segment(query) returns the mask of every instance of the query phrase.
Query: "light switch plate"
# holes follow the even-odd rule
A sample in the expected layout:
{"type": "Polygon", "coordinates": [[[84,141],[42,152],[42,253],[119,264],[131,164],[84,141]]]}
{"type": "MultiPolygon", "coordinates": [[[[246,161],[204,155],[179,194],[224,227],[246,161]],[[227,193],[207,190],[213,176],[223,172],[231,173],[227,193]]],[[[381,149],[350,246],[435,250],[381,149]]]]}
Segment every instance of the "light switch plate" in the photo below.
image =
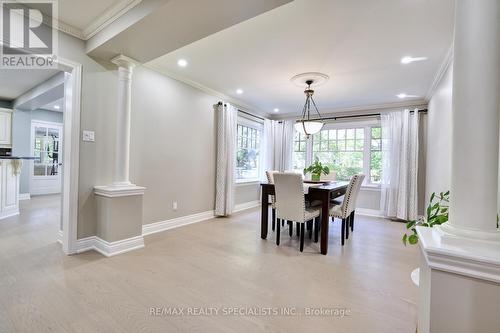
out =
{"type": "Polygon", "coordinates": [[[82,139],[83,141],[88,142],[94,142],[95,140],[95,132],[93,131],[84,130],[83,132],[82,139]]]}

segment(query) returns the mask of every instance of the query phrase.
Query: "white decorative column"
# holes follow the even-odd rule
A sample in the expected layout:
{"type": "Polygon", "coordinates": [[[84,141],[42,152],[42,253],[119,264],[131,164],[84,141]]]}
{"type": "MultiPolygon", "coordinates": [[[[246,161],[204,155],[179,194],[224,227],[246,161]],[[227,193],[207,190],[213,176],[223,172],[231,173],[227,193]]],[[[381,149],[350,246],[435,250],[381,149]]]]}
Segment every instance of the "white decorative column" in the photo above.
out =
{"type": "Polygon", "coordinates": [[[456,0],[455,11],[454,59],[453,68],[452,156],[449,223],[433,228],[417,227],[422,252],[420,272],[418,333],[451,332],[457,333],[478,332],[491,332],[500,330],[500,234],[496,226],[498,181],[500,89],[500,0],[456,0]]]}
{"type": "Polygon", "coordinates": [[[118,186],[127,186],[132,185],[129,178],[130,150],[131,102],[131,88],[133,68],[137,65],[134,60],[122,55],[119,55],[110,61],[118,66],[118,94],[116,120],[115,155],[115,164],[113,185],[118,186]]]}
{"type": "Polygon", "coordinates": [[[500,87],[500,3],[496,0],[457,0],[454,46],[453,86],[452,138],[452,159],[450,213],[449,231],[477,238],[498,238],[496,226],[498,185],[500,87]]]}
{"type": "Polygon", "coordinates": [[[109,256],[121,253],[144,246],[142,234],[142,202],[145,188],[131,183],[129,171],[130,159],[131,98],[131,89],[133,69],[137,65],[136,61],[123,55],[118,55],[110,61],[118,67],[117,96],[117,107],[115,112],[116,126],[114,171],[112,184],[94,187],[97,203],[97,235],[98,243],[95,247],[105,255],[109,256]]]}

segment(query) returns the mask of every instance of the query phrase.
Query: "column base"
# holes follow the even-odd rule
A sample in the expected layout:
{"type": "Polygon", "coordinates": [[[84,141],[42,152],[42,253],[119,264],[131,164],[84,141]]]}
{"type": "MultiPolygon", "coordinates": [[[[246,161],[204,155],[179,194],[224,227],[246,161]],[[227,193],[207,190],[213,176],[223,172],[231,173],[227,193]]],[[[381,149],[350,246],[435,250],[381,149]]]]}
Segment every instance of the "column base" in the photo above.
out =
{"type": "Polygon", "coordinates": [[[433,228],[423,227],[417,227],[421,252],[421,260],[419,282],[419,310],[418,327],[419,333],[436,332],[452,332],[456,333],[477,332],[487,332],[487,327],[500,327],[500,304],[498,300],[500,296],[500,242],[467,237],[444,232],[442,226],[433,228]]]}
{"type": "Polygon", "coordinates": [[[114,185],[106,186],[94,186],[94,192],[96,196],[97,212],[97,229],[96,238],[100,240],[96,247],[99,251],[107,256],[122,253],[143,247],[144,243],[142,234],[143,208],[143,195],[146,188],[131,184],[126,186],[118,186],[114,185]]]}
{"type": "Polygon", "coordinates": [[[144,195],[146,188],[129,183],[129,184],[118,185],[114,184],[105,186],[94,186],[94,193],[99,196],[110,197],[116,197],[136,195],[144,195]]]}
{"type": "Polygon", "coordinates": [[[435,227],[436,230],[440,230],[444,235],[445,237],[452,238],[465,238],[470,240],[491,241],[496,241],[500,242],[500,230],[487,231],[483,231],[476,229],[471,229],[462,227],[458,227],[450,223],[446,223],[435,227]]]}

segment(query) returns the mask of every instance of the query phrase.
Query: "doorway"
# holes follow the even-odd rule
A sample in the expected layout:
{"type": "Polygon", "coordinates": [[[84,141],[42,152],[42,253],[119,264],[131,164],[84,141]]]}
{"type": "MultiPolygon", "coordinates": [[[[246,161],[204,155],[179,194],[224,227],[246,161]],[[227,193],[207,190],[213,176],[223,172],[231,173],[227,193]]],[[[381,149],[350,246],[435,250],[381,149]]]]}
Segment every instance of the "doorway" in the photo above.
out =
{"type": "Polygon", "coordinates": [[[59,158],[62,156],[62,138],[63,124],[59,123],[35,120],[31,121],[31,156],[35,157],[30,169],[30,195],[39,195],[56,194],[61,193],[61,169],[62,163],[59,158]]]}

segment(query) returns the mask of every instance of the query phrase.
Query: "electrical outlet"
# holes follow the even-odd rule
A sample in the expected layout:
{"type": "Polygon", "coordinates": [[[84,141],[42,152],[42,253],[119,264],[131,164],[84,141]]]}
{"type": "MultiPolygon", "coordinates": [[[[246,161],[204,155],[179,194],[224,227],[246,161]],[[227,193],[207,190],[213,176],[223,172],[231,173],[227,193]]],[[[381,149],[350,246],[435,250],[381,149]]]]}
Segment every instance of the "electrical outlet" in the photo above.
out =
{"type": "Polygon", "coordinates": [[[84,130],[83,132],[82,139],[83,141],[88,142],[94,142],[95,140],[95,135],[94,131],[92,131],[84,130]]]}
{"type": "Polygon", "coordinates": [[[178,204],[175,200],[172,205],[173,210],[176,211],[178,207],[178,204]]]}

